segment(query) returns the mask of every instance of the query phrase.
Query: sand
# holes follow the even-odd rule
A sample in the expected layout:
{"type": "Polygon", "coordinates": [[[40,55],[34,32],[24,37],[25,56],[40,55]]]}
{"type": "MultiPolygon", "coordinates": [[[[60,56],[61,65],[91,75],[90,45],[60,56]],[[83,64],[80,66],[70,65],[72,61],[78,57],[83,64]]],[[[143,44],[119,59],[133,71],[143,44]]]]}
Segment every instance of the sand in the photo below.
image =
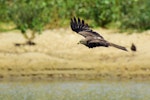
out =
{"type": "MultiPolygon", "coordinates": [[[[99,29],[95,29],[95,31],[99,32],[105,39],[111,42],[127,47],[128,52],[123,51],[112,47],[107,48],[103,47],[93,48],[95,49],[90,49],[81,44],[77,44],[78,41],[83,38],[83,37],[71,31],[69,27],[65,29],[56,29],[43,31],[42,35],[37,35],[34,41],[36,44],[35,46],[31,46],[27,45],[23,46],[15,46],[14,43],[23,43],[26,41],[20,32],[16,30],[8,32],[1,32],[0,35],[0,80],[67,80],[76,79],[81,80],[79,79],[90,80],[100,79],[113,80],[150,80],[150,31],[146,31],[141,33],[135,33],[131,34],[123,33],[120,34],[119,32],[113,30],[99,29]],[[137,52],[130,51],[130,47],[133,42],[137,46],[137,52]]],[[[27,32],[30,33],[30,31],[27,32]]]]}

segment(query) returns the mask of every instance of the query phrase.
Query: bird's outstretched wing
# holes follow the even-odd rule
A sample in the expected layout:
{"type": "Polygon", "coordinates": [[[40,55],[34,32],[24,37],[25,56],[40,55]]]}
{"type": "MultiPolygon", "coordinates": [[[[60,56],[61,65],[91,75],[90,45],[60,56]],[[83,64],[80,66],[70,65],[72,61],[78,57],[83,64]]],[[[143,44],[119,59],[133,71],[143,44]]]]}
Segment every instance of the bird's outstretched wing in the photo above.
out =
{"type": "Polygon", "coordinates": [[[90,29],[89,25],[84,22],[84,20],[80,20],[80,18],[76,19],[75,17],[73,18],[72,18],[70,23],[71,27],[72,30],[85,37],[85,38],[90,36],[93,37],[97,37],[103,39],[103,37],[99,34],[96,32],[95,32],[91,29],[90,29]]]}

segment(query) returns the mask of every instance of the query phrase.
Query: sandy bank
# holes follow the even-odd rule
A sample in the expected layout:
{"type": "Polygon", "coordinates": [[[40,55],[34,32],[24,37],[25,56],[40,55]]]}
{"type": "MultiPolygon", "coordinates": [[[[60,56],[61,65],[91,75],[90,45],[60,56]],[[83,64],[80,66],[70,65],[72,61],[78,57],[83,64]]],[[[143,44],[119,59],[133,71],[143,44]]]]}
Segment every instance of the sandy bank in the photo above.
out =
{"type": "Polygon", "coordinates": [[[129,51],[129,52],[125,52],[112,47],[106,48],[102,47],[98,48],[90,49],[82,45],[78,45],[77,43],[82,37],[76,34],[69,29],[57,29],[53,30],[48,30],[44,31],[42,35],[37,36],[34,41],[38,44],[34,46],[23,46],[17,47],[13,45],[16,43],[23,43],[25,40],[19,31],[14,31],[10,32],[0,33],[0,79],[3,80],[32,80],[43,79],[47,80],[52,79],[107,79],[140,79],[150,80],[150,51],[150,31],[144,32],[141,34],[133,34],[129,35],[125,34],[120,34],[110,30],[97,29],[96,31],[102,34],[105,39],[114,43],[119,44],[126,47],[129,51]],[[137,52],[131,52],[130,48],[132,41],[137,47],[137,52]]]}

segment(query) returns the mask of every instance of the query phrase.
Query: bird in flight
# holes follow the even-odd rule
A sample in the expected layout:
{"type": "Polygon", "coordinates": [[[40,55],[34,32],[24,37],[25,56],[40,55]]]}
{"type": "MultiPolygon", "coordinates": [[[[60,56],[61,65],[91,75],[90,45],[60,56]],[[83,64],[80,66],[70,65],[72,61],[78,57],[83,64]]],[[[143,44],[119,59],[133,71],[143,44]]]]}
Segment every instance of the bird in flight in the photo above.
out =
{"type": "Polygon", "coordinates": [[[94,31],[90,28],[88,24],[85,23],[84,20],[79,19],[81,18],[74,18],[76,17],[72,18],[71,19],[70,25],[72,30],[81,35],[86,38],[81,40],[80,39],[79,44],[82,44],[90,48],[98,47],[103,46],[103,47],[107,47],[111,46],[122,50],[127,51],[127,49],[125,47],[109,42],[103,38],[100,34],[94,31]]]}

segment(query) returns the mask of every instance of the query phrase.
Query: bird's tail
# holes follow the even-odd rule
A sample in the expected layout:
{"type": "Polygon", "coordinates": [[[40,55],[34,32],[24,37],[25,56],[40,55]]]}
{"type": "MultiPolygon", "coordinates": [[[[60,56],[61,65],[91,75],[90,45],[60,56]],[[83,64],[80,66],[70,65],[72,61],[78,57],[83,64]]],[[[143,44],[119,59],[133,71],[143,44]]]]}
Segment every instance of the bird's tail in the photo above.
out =
{"type": "Polygon", "coordinates": [[[133,42],[130,48],[132,52],[133,50],[135,52],[137,50],[135,44],[133,42]]]}
{"type": "Polygon", "coordinates": [[[109,43],[109,45],[122,50],[127,51],[129,51],[124,47],[113,43],[109,43]]]}

